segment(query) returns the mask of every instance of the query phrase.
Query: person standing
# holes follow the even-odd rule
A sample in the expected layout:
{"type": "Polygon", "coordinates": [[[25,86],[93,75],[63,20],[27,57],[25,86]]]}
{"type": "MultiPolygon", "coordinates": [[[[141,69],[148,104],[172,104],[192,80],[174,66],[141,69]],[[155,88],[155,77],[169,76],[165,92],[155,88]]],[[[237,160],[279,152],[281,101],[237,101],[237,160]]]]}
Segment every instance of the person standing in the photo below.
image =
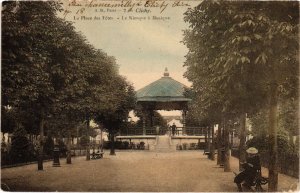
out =
{"type": "Polygon", "coordinates": [[[172,128],[172,135],[174,136],[176,132],[176,128],[177,128],[175,124],[176,123],[173,123],[172,128]]]}
{"type": "Polygon", "coordinates": [[[160,130],[159,126],[156,126],[156,135],[159,135],[159,128],[160,130]]]}

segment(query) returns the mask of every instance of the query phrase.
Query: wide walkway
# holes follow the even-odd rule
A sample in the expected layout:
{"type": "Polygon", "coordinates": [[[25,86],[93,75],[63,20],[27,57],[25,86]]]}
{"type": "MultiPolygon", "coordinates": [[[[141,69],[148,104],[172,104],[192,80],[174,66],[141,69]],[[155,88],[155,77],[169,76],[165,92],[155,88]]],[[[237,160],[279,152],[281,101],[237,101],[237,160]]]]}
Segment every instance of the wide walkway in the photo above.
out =
{"type": "MultiPolygon", "coordinates": [[[[180,151],[169,153],[162,153],[143,151],[118,151],[116,156],[109,156],[107,151],[103,159],[86,161],[84,157],[77,157],[72,159],[73,163],[70,165],[65,164],[65,160],[61,160],[61,167],[52,167],[52,163],[48,162],[44,164],[44,171],[37,171],[37,165],[30,165],[19,167],[2,169],[2,182],[8,185],[12,191],[89,191],[100,192],[105,191],[114,192],[118,191],[159,192],[236,192],[237,190],[233,180],[234,174],[231,172],[223,172],[223,168],[219,168],[214,161],[209,160],[203,155],[202,151],[180,151]]],[[[296,188],[299,180],[281,174],[279,180],[279,191],[287,191],[291,188],[296,188]]],[[[233,171],[238,171],[238,160],[232,157],[231,162],[233,171]]]]}

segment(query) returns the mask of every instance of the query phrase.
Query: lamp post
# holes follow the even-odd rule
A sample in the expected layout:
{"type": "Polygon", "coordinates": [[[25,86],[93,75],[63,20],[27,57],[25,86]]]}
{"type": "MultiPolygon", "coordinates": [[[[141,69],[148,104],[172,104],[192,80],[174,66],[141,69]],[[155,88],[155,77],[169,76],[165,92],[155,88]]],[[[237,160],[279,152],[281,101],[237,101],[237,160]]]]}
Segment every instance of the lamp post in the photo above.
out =
{"type": "Polygon", "coordinates": [[[54,146],[53,153],[53,165],[51,166],[56,167],[60,167],[60,163],[59,156],[60,152],[59,147],[57,144],[54,146]]]}

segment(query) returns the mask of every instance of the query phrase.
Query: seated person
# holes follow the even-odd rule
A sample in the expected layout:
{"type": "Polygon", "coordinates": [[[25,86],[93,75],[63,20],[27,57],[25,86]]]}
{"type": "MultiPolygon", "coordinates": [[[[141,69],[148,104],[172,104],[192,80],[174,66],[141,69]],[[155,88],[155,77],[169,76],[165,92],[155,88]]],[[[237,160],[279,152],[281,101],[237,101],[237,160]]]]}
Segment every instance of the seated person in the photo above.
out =
{"type": "Polygon", "coordinates": [[[250,147],[250,148],[246,150],[248,157],[247,155],[246,163],[243,163],[242,166],[245,169],[235,177],[234,182],[237,184],[239,191],[242,191],[241,183],[244,181],[246,186],[249,188],[253,185],[253,182],[255,178],[259,173],[261,169],[260,160],[258,154],[257,156],[258,151],[256,148],[252,147],[250,147]]]}

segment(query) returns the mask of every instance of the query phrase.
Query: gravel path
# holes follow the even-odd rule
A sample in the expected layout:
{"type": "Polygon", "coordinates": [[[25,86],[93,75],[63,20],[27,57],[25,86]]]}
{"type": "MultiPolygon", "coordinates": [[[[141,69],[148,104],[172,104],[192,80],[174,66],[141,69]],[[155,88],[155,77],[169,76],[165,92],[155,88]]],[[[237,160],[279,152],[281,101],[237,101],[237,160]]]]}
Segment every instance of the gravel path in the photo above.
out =
{"type": "MultiPolygon", "coordinates": [[[[61,160],[61,167],[53,167],[51,162],[44,163],[44,171],[37,171],[37,165],[29,165],[20,167],[1,169],[1,182],[7,184],[12,191],[75,191],[114,192],[118,191],[157,192],[234,192],[238,190],[233,182],[234,173],[230,172],[223,172],[223,168],[219,168],[214,161],[209,160],[203,155],[202,151],[184,151],[168,153],[161,153],[142,151],[118,151],[116,156],[109,156],[107,151],[104,155],[104,159],[85,161],[85,157],[80,157],[72,158],[72,165],[66,165],[65,160],[61,160]]],[[[284,175],[280,175],[279,191],[286,191],[292,187],[297,188],[298,180],[284,175]]],[[[232,171],[237,171],[238,165],[237,159],[231,158],[232,171]]]]}

